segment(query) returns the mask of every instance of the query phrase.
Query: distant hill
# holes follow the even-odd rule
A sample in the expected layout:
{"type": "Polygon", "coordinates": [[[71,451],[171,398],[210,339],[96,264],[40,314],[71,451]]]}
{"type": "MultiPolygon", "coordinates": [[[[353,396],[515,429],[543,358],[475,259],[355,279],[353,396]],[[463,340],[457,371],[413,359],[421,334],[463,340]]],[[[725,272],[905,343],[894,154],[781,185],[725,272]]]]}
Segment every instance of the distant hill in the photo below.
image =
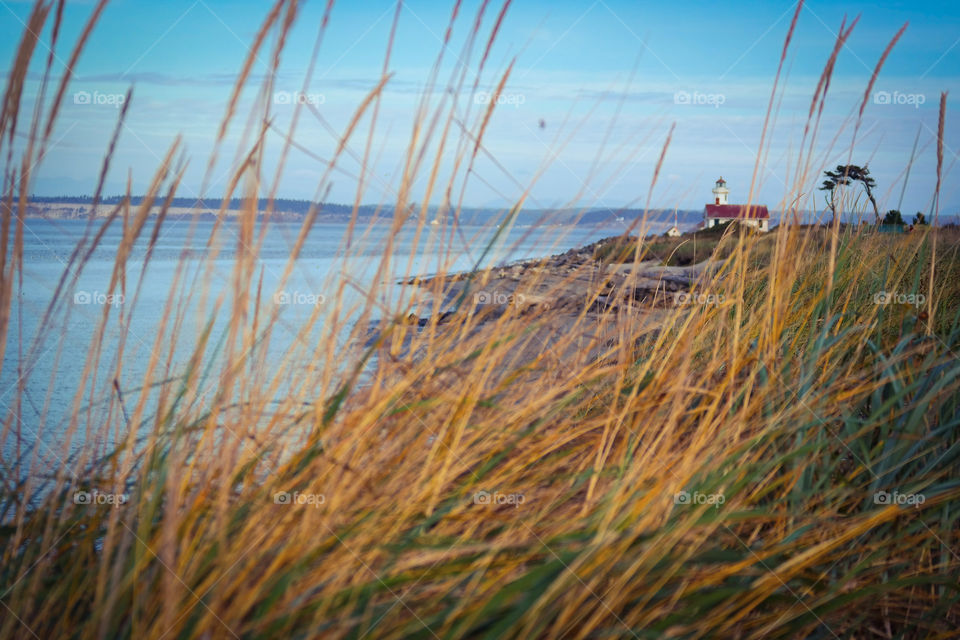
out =
{"type": "MultiPolygon", "coordinates": [[[[628,224],[644,216],[643,210],[603,208],[581,209],[570,208],[553,210],[537,209],[525,209],[518,214],[515,224],[522,225],[555,224],[605,225],[628,224]]],[[[93,203],[92,196],[34,196],[29,199],[28,216],[56,219],[80,219],[89,217],[93,203]]],[[[174,217],[199,215],[213,217],[220,211],[221,200],[213,198],[203,200],[195,198],[177,197],[171,200],[168,216],[174,217]]],[[[273,210],[279,218],[287,220],[303,219],[315,203],[305,200],[277,198],[273,202],[273,210]]],[[[460,213],[460,221],[465,224],[487,224],[502,221],[508,213],[507,208],[463,208],[460,213]]],[[[318,204],[318,219],[322,221],[348,221],[353,213],[353,205],[324,202],[318,204]]],[[[395,209],[392,205],[368,205],[360,205],[357,210],[358,219],[367,221],[375,217],[385,220],[393,220],[395,209]]],[[[95,215],[104,216],[125,199],[121,196],[109,196],[100,199],[95,215]]],[[[650,211],[648,217],[651,221],[666,222],[673,219],[673,211],[650,211]]],[[[701,213],[696,211],[680,211],[677,216],[681,225],[700,219],[701,213]]],[[[230,199],[226,215],[235,215],[243,208],[244,200],[240,198],[230,199]]],[[[257,211],[266,212],[268,199],[258,199],[257,211]]],[[[142,205],[144,196],[131,196],[130,201],[133,206],[142,205]]],[[[428,210],[430,220],[437,218],[439,209],[432,205],[428,210]]],[[[159,201],[153,207],[159,212],[159,201]]]]}
{"type": "MultiPolygon", "coordinates": [[[[561,209],[524,209],[517,216],[515,224],[523,226],[550,224],[596,226],[628,226],[644,217],[643,209],[587,208],[565,208],[561,209]]],[[[34,196],[29,198],[28,217],[55,219],[84,219],[90,216],[93,200],[91,196],[34,196]]],[[[220,212],[221,200],[216,198],[202,199],[182,197],[172,198],[168,216],[173,217],[192,217],[196,215],[212,219],[220,212]]],[[[279,198],[272,201],[275,218],[282,220],[302,220],[314,204],[308,200],[279,198]]],[[[463,208],[460,213],[461,223],[471,225],[499,224],[509,212],[507,208],[474,208],[463,208]]],[[[350,220],[354,205],[324,202],[319,204],[318,222],[345,222],[350,220]]],[[[368,204],[357,207],[357,218],[365,223],[375,218],[385,221],[393,220],[395,209],[392,205],[375,205],[368,204]]],[[[702,209],[676,211],[676,218],[681,229],[688,228],[702,220],[702,209]]],[[[672,224],[674,217],[674,209],[655,209],[647,212],[648,220],[653,223],[672,224]]],[[[96,216],[104,216],[124,199],[121,195],[101,198],[96,212],[96,216]]],[[[243,208],[243,198],[232,198],[226,211],[227,216],[235,215],[243,208]]],[[[960,217],[956,212],[940,215],[940,224],[958,224],[960,217]]],[[[819,217],[813,212],[801,212],[801,220],[805,223],[815,222],[819,217]]],[[[268,199],[260,198],[257,203],[257,210],[262,213],[267,209],[268,199]]],[[[427,214],[430,221],[438,217],[438,207],[430,206],[427,214]]],[[[132,206],[142,205],[144,196],[134,196],[130,198],[132,206]]],[[[771,211],[771,217],[775,224],[780,219],[780,212],[771,211]]],[[[159,206],[155,204],[155,213],[159,211],[159,206]]]]}

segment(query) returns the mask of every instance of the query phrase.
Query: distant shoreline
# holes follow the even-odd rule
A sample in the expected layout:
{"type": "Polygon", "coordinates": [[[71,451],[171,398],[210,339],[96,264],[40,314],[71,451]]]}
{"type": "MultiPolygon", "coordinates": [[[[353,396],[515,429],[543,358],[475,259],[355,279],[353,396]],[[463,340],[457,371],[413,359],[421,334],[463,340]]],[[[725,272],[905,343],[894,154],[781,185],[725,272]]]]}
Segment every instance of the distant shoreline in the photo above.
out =
{"type": "MultiPolygon", "coordinates": [[[[702,210],[653,209],[647,212],[636,209],[590,208],[566,208],[554,210],[526,209],[516,214],[513,224],[519,226],[541,226],[550,227],[640,225],[645,215],[647,224],[672,226],[674,219],[681,230],[690,230],[704,218],[702,210]]],[[[388,223],[393,221],[395,209],[392,205],[348,205],[333,203],[313,203],[307,200],[278,199],[273,200],[270,219],[274,221],[299,222],[304,221],[312,207],[319,207],[315,222],[348,223],[356,216],[357,221],[367,224],[374,221],[388,223]]],[[[89,196],[62,196],[58,197],[33,197],[28,200],[25,219],[68,220],[89,220],[92,211],[95,219],[106,219],[124,199],[117,196],[103,198],[95,209],[89,196]]],[[[174,198],[166,210],[166,217],[174,220],[195,219],[203,221],[237,218],[244,209],[244,201],[234,198],[221,213],[220,201],[214,199],[174,198]]],[[[509,212],[507,207],[493,208],[464,207],[460,212],[460,224],[470,226],[501,223],[509,212]]],[[[960,213],[939,215],[939,226],[960,223],[960,213]]],[[[816,212],[802,211],[801,224],[818,224],[816,212]]],[[[257,219],[264,219],[269,202],[261,198],[257,203],[257,219]]],[[[158,216],[163,208],[164,200],[159,197],[149,213],[150,218],[158,216]]],[[[441,222],[437,207],[432,206],[427,209],[427,218],[441,222]]],[[[131,207],[139,207],[145,199],[141,196],[130,197],[131,207]]],[[[771,211],[771,221],[780,221],[783,212],[771,211]]],[[[411,221],[417,221],[418,213],[411,213],[411,221]]],[[[873,217],[865,216],[867,223],[873,217]]]]}
{"type": "MultiPolygon", "coordinates": [[[[40,219],[62,221],[82,221],[90,219],[93,207],[89,205],[66,203],[46,203],[38,204],[30,202],[27,206],[26,219],[40,219]]],[[[194,219],[205,221],[213,221],[223,218],[239,218],[241,209],[227,209],[222,211],[212,208],[168,207],[164,216],[171,220],[194,219]]],[[[281,210],[276,210],[271,213],[271,220],[302,222],[306,217],[304,213],[281,210]]],[[[317,216],[317,222],[347,222],[350,218],[350,214],[340,214],[322,213],[317,216]]],[[[105,220],[118,205],[114,204],[100,204],[93,213],[94,219],[105,220]]],[[[154,205],[148,215],[152,218],[159,216],[163,207],[154,205]]],[[[265,218],[265,212],[258,210],[257,218],[265,218]]],[[[368,216],[360,219],[369,220],[368,216]]],[[[131,205],[135,208],[140,205],[131,205]]]]}
{"type": "MultiPolygon", "coordinates": [[[[29,204],[25,219],[68,222],[77,221],[85,221],[90,219],[90,207],[81,205],[57,206],[46,205],[40,206],[29,204]]],[[[191,209],[171,207],[166,210],[165,218],[169,220],[196,220],[207,222],[238,219],[242,212],[238,209],[227,209],[222,212],[212,209],[191,209]]],[[[274,222],[289,222],[300,223],[306,219],[306,214],[275,209],[270,215],[270,220],[274,222]]],[[[390,224],[394,220],[390,212],[382,212],[376,216],[365,213],[358,213],[357,222],[361,224],[390,224]]],[[[568,220],[542,222],[537,225],[546,228],[561,228],[594,226],[617,223],[577,222],[568,220]]],[[[343,214],[319,212],[315,219],[315,223],[346,224],[352,220],[351,214],[343,214]]],[[[496,222],[492,217],[481,220],[474,218],[461,218],[461,224],[465,226],[489,226],[496,222]]],[[[94,220],[105,220],[117,205],[100,205],[94,215],[94,220]]],[[[149,214],[149,218],[156,218],[160,212],[160,207],[153,207],[149,214]]],[[[257,220],[266,219],[266,211],[257,211],[257,220]]],[[[514,226],[523,227],[532,225],[528,220],[514,226]]],[[[406,223],[413,224],[418,221],[414,217],[406,223]]]]}
{"type": "MultiPolygon", "coordinates": [[[[394,219],[395,207],[387,205],[361,205],[354,210],[354,206],[331,203],[314,204],[308,201],[276,199],[273,203],[270,220],[298,222],[306,219],[311,207],[319,207],[316,217],[316,222],[347,223],[355,216],[362,223],[378,222],[389,223],[394,219]]],[[[593,209],[523,210],[515,216],[513,224],[520,226],[570,227],[577,226],[630,225],[645,215],[641,210],[593,209]]],[[[54,220],[88,220],[92,214],[95,219],[106,219],[123,200],[115,197],[104,199],[94,208],[90,197],[65,197],[61,198],[34,198],[28,201],[24,218],[54,220]]],[[[221,210],[219,203],[176,197],[165,212],[167,218],[210,220],[237,218],[244,209],[242,201],[232,200],[226,209],[221,210]]],[[[508,214],[508,208],[462,208],[459,218],[462,225],[488,225],[501,223],[508,214]]],[[[648,213],[648,223],[667,225],[667,212],[652,211],[648,213]]],[[[694,225],[701,217],[698,212],[682,212],[680,218],[681,226],[694,225]]],[[[442,223],[441,216],[434,206],[426,212],[430,222],[442,223]]],[[[149,216],[157,217],[164,208],[163,201],[159,199],[151,208],[149,216]]],[[[257,202],[257,218],[266,218],[267,200],[257,202]]],[[[141,207],[142,197],[131,198],[130,207],[141,207]]],[[[417,220],[418,212],[410,214],[412,222],[417,220]]],[[[674,219],[670,211],[669,222],[674,219]]]]}

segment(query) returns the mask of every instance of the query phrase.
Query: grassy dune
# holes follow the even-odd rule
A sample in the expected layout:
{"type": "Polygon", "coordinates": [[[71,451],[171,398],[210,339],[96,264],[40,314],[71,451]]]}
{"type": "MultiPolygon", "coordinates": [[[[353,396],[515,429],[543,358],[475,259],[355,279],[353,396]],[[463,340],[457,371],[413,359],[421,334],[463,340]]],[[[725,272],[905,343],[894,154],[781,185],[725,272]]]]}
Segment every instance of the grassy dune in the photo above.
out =
{"type": "MultiPolygon", "coordinates": [[[[454,322],[386,325],[373,345],[342,352],[335,339],[346,327],[362,345],[369,315],[438,317],[438,310],[392,289],[367,289],[361,308],[346,305],[349,274],[334,274],[329,313],[316,312],[301,335],[322,337],[267,364],[262,357],[280,313],[257,284],[257,244],[267,224],[252,206],[241,213],[232,274],[235,297],[216,301],[216,313],[230,319],[224,336],[210,333],[210,317],[185,317],[191,296],[203,296],[211,274],[173,288],[141,389],[118,388],[122,361],[103,361],[104,324],[99,325],[82,380],[50,382],[73,399],[73,419],[60,451],[26,446],[20,416],[28,412],[23,380],[3,417],[3,443],[19,453],[3,460],[0,506],[0,637],[267,638],[643,638],[954,637],[960,622],[960,445],[960,238],[949,230],[926,228],[899,237],[841,225],[813,229],[785,223],[765,237],[732,229],[714,243],[723,267],[690,290],[690,303],[673,307],[651,333],[644,305],[621,305],[615,313],[587,313],[606,285],[598,280],[573,327],[544,336],[544,317],[512,306],[478,331],[487,311],[466,294],[454,322]],[[172,363],[172,341],[190,344],[195,355],[183,373],[172,363]],[[591,343],[596,323],[618,338],[591,343]],[[370,384],[356,383],[376,355],[370,384]],[[95,420],[93,406],[105,407],[107,422],[95,420]]],[[[447,197],[446,241],[457,235],[457,198],[496,101],[455,126],[451,97],[474,81],[459,77],[452,90],[425,93],[398,198],[395,224],[429,225],[425,210],[402,205],[447,197]],[[438,146],[458,160],[459,173],[443,179],[438,146]],[[428,194],[409,192],[419,175],[427,177],[428,194]]],[[[48,68],[45,109],[34,111],[25,157],[8,161],[2,212],[0,343],[28,370],[42,349],[69,339],[50,330],[41,342],[22,343],[8,331],[23,268],[25,192],[33,162],[45,151],[67,81],[55,83],[48,68]]],[[[42,321],[50,327],[69,318],[72,287],[106,224],[124,228],[112,284],[135,305],[140,282],[126,276],[129,248],[138,236],[155,237],[165,220],[147,215],[179,186],[176,141],[143,205],[118,204],[108,218],[93,221],[42,321]]],[[[43,23],[60,18],[48,4],[38,2],[8,81],[0,127],[4,159],[19,112],[22,84],[43,23]]],[[[277,0],[237,81],[245,85],[253,57],[295,20],[297,3],[277,0]]],[[[270,122],[269,84],[237,157],[258,161],[270,122]]],[[[233,184],[241,195],[273,194],[273,173],[243,167],[233,184]]],[[[343,136],[374,125],[383,84],[372,90],[343,136]]],[[[618,261],[667,260],[658,247],[636,239],[618,261]]],[[[483,67],[494,33],[477,33],[464,55],[483,67]]],[[[797,186],[817,175],[811,158],[800,156],[797,186]]],[[[364,229],[352,229],[344,260],[362,243],[364,229]]],[[[470,282],[488,287],[494,274],[478,270],[470,282]]],[[[103,307],[102,320],[130,309],[103,307]]],[[[389,274],[390,237],[380,267],[389,274]]],[[[237,117],[230,106],[220,136],[237,117]]],[[[827,96],[821,84],[810,112],[827,96]]],[[[447,86],[434,75],[427,87],[447,86]]]]}

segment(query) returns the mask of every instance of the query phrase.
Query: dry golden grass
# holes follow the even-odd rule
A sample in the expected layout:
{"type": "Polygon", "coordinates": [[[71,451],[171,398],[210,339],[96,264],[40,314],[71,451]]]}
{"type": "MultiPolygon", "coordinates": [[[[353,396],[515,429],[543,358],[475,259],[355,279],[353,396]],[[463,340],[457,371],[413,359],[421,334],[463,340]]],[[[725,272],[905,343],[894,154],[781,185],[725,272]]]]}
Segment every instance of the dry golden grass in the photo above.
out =
{"type": "MultiPolygon", "coordinates": [[[[195,284],[182,272],[158,331],[143,389],[121,393],[102,381],[119,378],[119,365],[101,362],[107,305],[74,397],[68,438],[85,442],[81,452],[49,473],[30,450],[3,465],[0,637],[343,637],[574,637],[951,637],[960,623],[958,508],[960,296],[956,236],[930,229],[895,238],[842,227],[809,231],[787,222],[768,238],[732,234],[719,273],[696,288],[719,303],[676,307],[657,332],[648,332],[640,308],[589,316],[590,291],[574,328],[543,339],[539,317],[511,309],[479,331],[482,314],[461,314],[448,326],[387,325],[373,347],[343,354],[336,338],[347,330],[359,341],[374,310],[405,318],[413,303],[372,287],[358,310],[347,306],[348,277],[335,282],[332,316],[306,321],[301,336],[322,335],[307,354],[299,346],[268,366],[260,357],[278,321],[258,285],[257,254],[268,221],[256,217],[253,196],[239,226],[230,299],[215,299],[213,313],[229,318],[223,337],[210,334],[210,317],[185,317],[190,296],[209,297],[210,266],[195,284]],[[129,501],[112,509],[74,503],[76,490],[128,494],[129,501]],[[615,343],[582,344],[583,328],[605,322],[621,336],[615,343]],[[173,341],[197,342],[186,374],[174,375],[173,341]],[[875,304],[884,291],[925,295],[927,307],[875,304]],[[922,505],[878,504],[877,493],[923,495],[922,505]],[[108,407],[110,423],[92,424],[93,401],[108,407]],[[378,363],[367,386],[356,383],[375,355],[378,363]]],[[[445,242],[458,232],[457,176],[440,179],[441,153],[425,154],[439,138],[464,170],[478,154],[494,102],[458,129],[450,97],[471,81],[462,76],[418,110],[397,210],[378,273],[390,274],[391,245],[402,223],[427,224],[426,209],[408,209],[412,179],[425,172],[451,214],[445,242]]],[[[147,217],[152,201],[165,202],[179,183],[173,143],[147,198],[135,211],[127,202],[92,226],[70,262],[81,270],[109,224],[123,226],[112,285],[135,303],[142,282],[126,277],[130,248],[141,234],[155,239],[165,217],[147,217]]],[[[18,166],[9,161],[2,215],[0,336],[4,345],[23,263],[25,191],[34,150],[18,166]]],[[[51,7],[37,3],[6,90],[0,134],[6,145],[15,124],[26,67],[51,7]]],[[[250,196],[275,186],[259,174],[271,103],[264,98],[238,155],[257,170],[235,175],[231,189],[250,196]]],[[[276,31],[281,48],[298,3],[277,0],[252,50],[251,60],[276,31]]],[[[358,111],[329,167],[330,171],[367,114],[374,123],[389,65],[358,111]]],[[[18,444],[24,382],[3,422],[3,444],[18,444]]],[[[47,327],[66,314],[73,281],[67,272],[43,321],[47,327]]],[[[481,50],[482,68],[506,6],[486,42],[475,26],[466,56],[481,50]]],[[[248,59],[219,133],[223,142],[251,64],[248,59]]],[[[307,217],[285,272],[288,277],[316,212],[307,217]]],[[[825,85],[811,104],[811,138],[816,131],[825,85]]],[[[64,94],[62,88],[49,106],[44,142],[64,94]]],[[[800,158],[797,185],[807,181],[812,160],[800,158]]],[[[828,85],[834,57],[848,31],[843,29],[821,84],[828,85]]],[[[28,363],[38,345],[16,345],[28,363]]],[[[350,228],[354,252],[366,230],[350,228]]],[[[643,260],[647,250],[639,240],[632,260],[643,260]]]]}

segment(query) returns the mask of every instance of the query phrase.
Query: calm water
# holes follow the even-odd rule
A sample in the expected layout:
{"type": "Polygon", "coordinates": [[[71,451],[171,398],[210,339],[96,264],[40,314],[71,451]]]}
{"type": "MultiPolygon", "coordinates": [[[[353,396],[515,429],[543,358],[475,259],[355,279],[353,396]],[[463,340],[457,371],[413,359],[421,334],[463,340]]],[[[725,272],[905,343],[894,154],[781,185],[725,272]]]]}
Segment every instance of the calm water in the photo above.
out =
{"type": "MultiPolygon", "coordinates": [[[[125,300],[106,296],[123,230],[114,223],[79,275],[71,272],[60,304],[42,335],[39,327],[71,255],[84,233],[86,221],[27,220],[23,285],[15,294],[0,383],[0,411],[6,419],[14,408],[19,379],[25,384],[21,416],[13,422],[14,432],[19,429],[21,450],[39,441],[44,449],[59,451],[95,331],[106,305],[111,306],[98,370],[97,393],[113,386],[106,374],[113,372],[118,358],[120,318],[130,329],[121,355],[122,374],[118,382],[131,405],[146,371],[169,299],[194,293],[173,346],[173,375],[182,372],[205,320],[213,320],[213,345],[222,337],[234,288],[232,274],[239,237],[235,223],[227,223],[221,232],[217,256],[208,244],[214,223],[186,221],[166,221],[148,264],[144,267],[153,220],[127,259],[125,300]],[[207,264],[212,265],[208,299],[201,303],[198,275],[207,264]],[[212,300],[222,293],[226,298],[220,318],[213,314],[212,300]],[[175,287],[179,268],[187,275],[175,287]],[[135,298],[134,293],[141,277],[144,284],[135,298]]],[[[373,226],[366,238],[354,237],[349,257],[343,258],[346,224],[315,224],[285,286],[280,288],[282,275],[301,224],[272,222],[259,253],[256,275],[248,285],[253,294],[262,281],[261,313],[282,306],[269,346],[260,356],[268,366],[294,345],[298,333],[316,305],[333,307],[334,283],[347,276],[354,285],[346,289],[345,306],[361,302],[361,292],[377,287],[374,271],[387,248],[388,225],[373,226]]],[[[485,264],[553,254],[624,231],[621,227],[531,228],[517,227],[506,232],[485,264]]],[[[490,228],[464,227],[465,242],[457,233],[450,248],[453,271],[472,268],[494,231],[490,228]]],[[[396,300],[402,289],[393,282],[406,273],[416,229],[403,229],[395,240],[391,277],[380,278],[380,298],[396,300]]],[[[428,227],[414,254],[412,274],[428,274],[437,271],[439,227],[428,227]]],[[[4,458],[13,456],[15,438],[8,434],[3,441],[4,458]]],[[[172,348],[169,335],[161,342],[161,363],[172,348]]],[[[308,354],[313,342],[310,335],[298,347],[308,354]]],[[[164,378],[162,369],[153,379],[164,378]]]]}

